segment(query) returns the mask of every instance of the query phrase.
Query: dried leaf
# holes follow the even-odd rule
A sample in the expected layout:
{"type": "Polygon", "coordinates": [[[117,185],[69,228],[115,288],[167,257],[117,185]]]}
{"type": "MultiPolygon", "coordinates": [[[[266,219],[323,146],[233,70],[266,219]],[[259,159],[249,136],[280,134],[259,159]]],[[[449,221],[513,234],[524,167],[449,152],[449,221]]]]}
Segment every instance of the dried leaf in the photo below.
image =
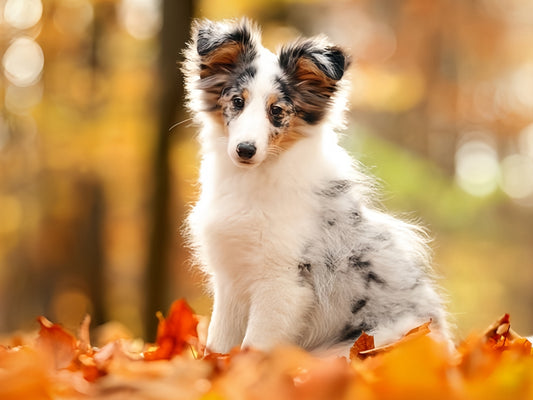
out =
{"type": "Polygon", "coordinates": [[[174,302],[171,306],[168,317],[165,320],[159,312],[158,314],[159,322],[156,341],[156,346],[144,352],[144,358],[149,361],[156,360],[171,359],[173,356],[181,354],[185,349],[190,347],[194,343],[196,343],[198,338],[197,331],[198,320],[185,300],[181,299],[174,302]]]}
{"type": "Polygon", "coordinates": [[[363,332],[360,337],[356,340],[350,351],[349,359],[353,361],[357,358],[361,358],[360,353],[371,350],[375,348],[374,341],[374,337],[363,332]]]}
{"type": "Polygon", "coordinates": [[[20,400],[24,399],[39,400],[50,400],[50,381],[48,376],[49,364],[38,351],[27,347],[16,347],[18,348],[0,350],[0,399],[5,400],[20,400]]]}
{"type": "Polygon", "coordinates": [[[355,398],[376,400],[429,398],[440,400],[493,400],[505,398],[520,399],[533,399],[533,361],[530,342],[512,330],[509,315],[503,315],[483,335],[471,336],[458,347],[457,354],[450,354],[447,344],[433,339],[430,334],[429,322],[413,329],[396,343],[376,348],[370,335],[362,334],[352,347],[350,364],[343,358],[317,358],[297,347],[281,347],[269,352],[236,348],[229,354],[210,354],[200,359],[193,358],[184,350],[191,348],[196,351],[202,348],[196,335],[198,320],[183,300],[173,303],[167,319],[161,316],[156,343],[147,351],[144,344],[132,339],[111,340],[101,348],[91,348],[89,336],[89,318],[85,319],[79,331],[79,339],[44,318],[38,318],[41,327],[37,341],[27,341],[15,347],[0,346],[0,400],[34,399],[38,400],[91,398],[101,400],[128,398],[134,400],[253,399],[258,400],[275,398],[280,400],[299,399],[322,400],[355,398]],[[160,360],[151,363],[143,360],[160,360]]]}
{"type": "MultiPolygon", "coordinates": [[[[431,320],[419,326],[412,329],[408,332],[400,339],[396,342],[389,344],[381,346],[358,352],[357,357],[361,359],[364,359],[370,356],[374,356],[381,353],[390,351],[397,346],[404,343],[409,341],[426,335],[430,333],[431,331],[429,327],[431,323],[431,320]]],[[[353,360],[352,356],[350,351],[350,359],[353,360]]]]}
{"type": "Polygon", "coordinates": [[[74,359],[77,354],[77,341],[75,337],[63,329],[60,325],[54,324],[43,316],[39,316],[37,320],[39,322],[40,326],[39,336],[37,342],[37,347],[49,355],[48,357],[52,362],[55,369],[60,369],[68,367],[74,359]]]}
{"type": "Polygon", "coordinates": [[[520,349],[526,353],[531,352],[531,343],[525,338],[521,336],[511,329],[510,318],[509,314],[505,314],[487,328],[483,335],[486,344],[494,349],[504,350],[510,348],[520,349]]]}

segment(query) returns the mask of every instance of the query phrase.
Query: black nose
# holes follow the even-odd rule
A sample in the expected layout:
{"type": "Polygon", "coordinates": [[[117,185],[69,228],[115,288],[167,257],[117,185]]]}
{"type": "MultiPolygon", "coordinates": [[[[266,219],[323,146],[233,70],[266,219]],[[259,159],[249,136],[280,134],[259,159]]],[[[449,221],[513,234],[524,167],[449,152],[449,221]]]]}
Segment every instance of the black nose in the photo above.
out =
{"type": "Polygon", "coordinates": [[[237,145],[237,153],[240,158],[244,160],[248,160],[250,159],[254,156],[256,152],[256,148],[254,144],[250,142],[242,142],[237,145]]]}

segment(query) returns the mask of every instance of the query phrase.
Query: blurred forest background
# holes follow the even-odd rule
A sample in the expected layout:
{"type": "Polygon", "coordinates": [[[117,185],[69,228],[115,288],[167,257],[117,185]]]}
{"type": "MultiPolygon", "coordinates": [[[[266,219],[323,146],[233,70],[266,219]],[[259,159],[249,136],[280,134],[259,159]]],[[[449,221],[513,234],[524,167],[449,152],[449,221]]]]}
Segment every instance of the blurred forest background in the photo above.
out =
{"type": "Polygon", "coordinates": [[[533,335],[533,28],[533,2],[526,0],[338,0],[0,0],[0,335],[19,329],[35,329],[35,317],[41,314],[74,330],[87,311],[96,325],[109,321],[118,321],[134,335],[153,340],[156,310],[166,310],[173,299],[185,296],[198,313],[209,314],[210,301],[201,288],[201,276],[191,268],[180,232],[185,213],[196,195],[194,183],[198,168],[197,143],[182,104],[182,80],[177,65],[193,17],[230,18],[248,15],[263,25],[265,45],[271,48],[296,36],[324,33],[353,53],[351,109],[344,143],[382,183],[384,205],[395,212],[420,219],[431,230],[436,268],[448,295],[459,338],[474,329],[481,329],[505,311],[511,314],[516,331],[533,335]]]}

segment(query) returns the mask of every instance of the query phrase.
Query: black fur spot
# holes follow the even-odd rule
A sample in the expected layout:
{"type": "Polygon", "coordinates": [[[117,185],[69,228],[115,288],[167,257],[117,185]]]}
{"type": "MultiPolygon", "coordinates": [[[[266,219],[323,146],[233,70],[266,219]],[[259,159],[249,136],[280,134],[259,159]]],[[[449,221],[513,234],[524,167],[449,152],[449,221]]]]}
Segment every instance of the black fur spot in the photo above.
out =
{"type": "Polygon", "coordinates": [[[363,322],[356,326],[350,324],[346,324],[342,330],[339,336],[339,342],[354,341],[361,336],[362,332],[370,332],[373,328],[365,322],[363,322]]]}
{"type": "Polygon", "coordinates": [[[298,113],[298,116],[302,119],[307,123],[311,125],[313,125],[320,121],[323,117],[324,116],[324,112],[323,111],[309,112],[302,111],[298,113]]]}
{"type": "Polygon", "coordinates": [[[354,301],[351,306],[351,312],[354,314],[358,313],[360,311],[365,307],[367,303],[367,299],[357,299],[359,300],[354,300],[354,301]]]}
{"type": "Polygon", "coordinates": [[[349,217],[348,215],[349,220],[352,224],[353,225],[357,225],[362,221],[362,217],[361,212],[359,209],[351,209],[349,212],[349,217]]]}
{"type": "Polygon", "coordinates": [[[312,274],[311,273],[312,265],[305,261],[303,261],[298,264],[298,282],[300,286],[305,287],[311,288],[314,292],[315,290],[315,286],[313,280],[312,274]]]}
{"type": "Polygon", "coordinates": [[[272,124],[275,128],[280,128],[284,125],[282,121],[275,118],[270,118],[270,120],[272,124]]]}
{"type": "Polygon", "coordinates": [[[335,180],[330,182],[329,182],[327,187],[321,191],[321,194],[327,197],[337,197],[348,192],[352,188],[354,183],[349,180],[335,180]]]}
{"type": "Polygon", "coordinates": [[[370,268],[372,264],[371,263],[370,261],[365,261],[361,260],[361,255],[357,255],[353,254],[355,255],[350,256],[348,260],[348,263],[351,268],[360,269],[366,269],[370,268]]]}
{"type": "Polygon", "coordinates": [[[332,226],[336,225],[336,221],[335,219],[331,219],[327,221],[327,222],[329,226],[332,226]]]}
{"type": "Polygon", "coordinates": [[[384,242],[390,241],[390,236],[384,233],[381,233],[377,235],[373,238],[377,241],[384,242]]]}
{"type": "Polygon", "coordinates": [[[324,68],[325,66],[317,62],[317,64],[323,71],[326,75],[332,79],[336,80],[340,80],[342,77],[346,68],[349,66],[350,62],[345,55],[339,48],[334,47],[329,49],[325,54],[329,61],[329,65],[328,68],[324,68]]]}
{"type": "Polygon", "coordinates": [[[257,70],[255,66],[251,65],[247,65],[242,72],[239,73],[236,79],[236,86],[241,87],[243,86],[255,77],[257,70]]]}
{"type": "Polygon", "coordinates": [[[300,273],[304,273],[312,271],[311,270],[311,265],[310,263],[306,263],[302,262],[298,264],[298,268],[300,272],[300,273]]]}
{"type": "Polygon", "coordinates": [[[327,251],[324,257],[324,261],[326,268],[330,271],[335,271],[337,267],[336,262],[337,261],[331,252],[327,251]]]}
{"type": "Polygon", "coordinates": [[[361,336],[362,332],[362,330],[349,324],[346,324],[340,334],[339,341],[341,342],[350,341],[354,341],[361,336]]]}
{"type": "Polygon", "coordinates": [[[386,284],[385,280],[384,280],[375,273],[376,272],[371,271],[367,273],[366,278],[366,283],[368,287],[372,282],[377,284],[380,285],[384,285],[386,284]]]}
{"type": "Polygon", "coordinates": [[[281,77],[279,76],[275,78],[275,85],[277,88],[281,96],[280,97],[282,100],[292,105],[292,101],[290,97],[290,91],[291,93],[288,83],[281,77]]]}

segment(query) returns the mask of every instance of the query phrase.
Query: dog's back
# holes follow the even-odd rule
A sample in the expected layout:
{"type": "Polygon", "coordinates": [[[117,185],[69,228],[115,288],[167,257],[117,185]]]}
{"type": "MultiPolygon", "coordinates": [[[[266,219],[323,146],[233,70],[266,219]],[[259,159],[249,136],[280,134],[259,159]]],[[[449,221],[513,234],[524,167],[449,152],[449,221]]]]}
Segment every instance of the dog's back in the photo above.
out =
{"type": "Polygon", "coordinates": [[[419,229],[372,209],[368,181],[354,166],[346,152],[337,145],[334,128],[338,123],[338,111],[344,107],[342,79],[350,60],[344,51],[321,38],[300,40],[282,48],[277,56],[262,47],[258,30],[244,19],[238,22],[198,21],[193,29],[193,39],[186,52],[185,75],[190,109],[202,127],[200,138],[202,146],[201,195],[189,219],[192,242],[197,251],[199,261],[210,276],[214,299],[214,308],[208,335],[208,347],[211,351],[226,352],[238,345],[267,348],[284,343],[295,343],[308,350],[347,349],[363,331],[375,335],[378,343],[393,340],[417,325],[432,319],[432,328],[447,337],[445,317],[441,301],[428,274],[429,264],[424,238],[419,229]]]}

